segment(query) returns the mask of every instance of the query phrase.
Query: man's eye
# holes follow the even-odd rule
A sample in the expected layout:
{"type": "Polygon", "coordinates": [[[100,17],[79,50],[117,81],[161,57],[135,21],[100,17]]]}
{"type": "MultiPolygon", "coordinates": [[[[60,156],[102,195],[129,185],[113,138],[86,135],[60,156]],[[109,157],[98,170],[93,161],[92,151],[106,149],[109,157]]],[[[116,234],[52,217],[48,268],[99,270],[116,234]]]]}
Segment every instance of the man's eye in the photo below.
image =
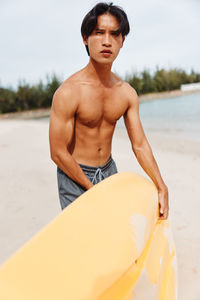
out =
{"type": "Polygon", "coordinates": [[[117,32],[113,32],[112,35],[115,36],[119,36],[119,33],[117,32]]]}
{"type": "Polygon", "coordinates": [[[97,31],[96,33],[98,34],[102,34],[104,32],[97,31]]]}

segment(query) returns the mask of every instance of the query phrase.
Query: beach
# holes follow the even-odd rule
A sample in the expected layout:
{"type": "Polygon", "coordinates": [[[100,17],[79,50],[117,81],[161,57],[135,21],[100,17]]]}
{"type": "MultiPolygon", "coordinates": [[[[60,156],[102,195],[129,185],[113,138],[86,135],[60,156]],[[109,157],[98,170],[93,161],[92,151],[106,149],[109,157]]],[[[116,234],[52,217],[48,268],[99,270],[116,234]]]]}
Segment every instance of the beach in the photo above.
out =
{"type": "MultiPolygon", "coordinates": [[[[0,232],[0,263],[4,262],[20,247],[61,212],[58,196],[57,186],[56,167],[50,158],[48,134],[48,122],[43,120],[26,120],[1,118],[0,123],[0,178],[1,196],[0,217],[1,221],[0,232]]],[[[199,284],[200,276],[200,247],[199,214],[200,206],[198,186],[199,182],[200,150],[200,144],[198,140],[193,140],[182,136],[178,136],[176,132],[164,132],[160,129],[156,131],[146,130],[146,136],[151,146],[163,178],[169,188],[169,217],[176,247],[178,262],[178,288],[179,300],[198,300],[200,296],[200,288],[199,284]]],[[[114,136],[112,154],[120,172],[127,171],[135,172],[148,178],[134,156],[126,131],[117,127],[114,136]]]]}

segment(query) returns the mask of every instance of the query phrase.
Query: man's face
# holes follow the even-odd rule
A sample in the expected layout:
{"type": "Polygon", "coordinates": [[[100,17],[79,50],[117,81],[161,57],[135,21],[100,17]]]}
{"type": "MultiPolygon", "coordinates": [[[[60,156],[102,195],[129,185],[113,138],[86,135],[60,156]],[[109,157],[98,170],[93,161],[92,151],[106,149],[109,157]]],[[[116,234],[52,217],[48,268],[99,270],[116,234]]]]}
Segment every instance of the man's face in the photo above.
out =
{"type": "Polygon", "coordinates": [[[124,39],[121,34],[117,36],[116,32],[119,28],[119,24],[117,19],[113,16],[109,14],[105,14],[98,16],[96,29],[94,29],[92,33],[88,38],[89,39],[84,39],[84,43],[89,46],[90,57],[99,63],[112,63],[115,59],[119,53],[120,49],[123,45],[124,39]]]}

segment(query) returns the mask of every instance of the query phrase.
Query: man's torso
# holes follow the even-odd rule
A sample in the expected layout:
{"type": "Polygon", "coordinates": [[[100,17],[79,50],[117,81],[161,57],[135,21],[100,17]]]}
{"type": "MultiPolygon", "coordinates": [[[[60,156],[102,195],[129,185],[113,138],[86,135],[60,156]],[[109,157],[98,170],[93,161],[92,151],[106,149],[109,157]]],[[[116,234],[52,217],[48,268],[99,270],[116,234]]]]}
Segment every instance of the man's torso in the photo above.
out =
{"type": "Polygon", "coordinates": [[[73,96],[77,102],[77,107],[74,119],[74,133],[69,147],[68,148],[71,154],[78,163],[94,166],[103,165],[109,158],[111,153],[112,139],[116,123],[119,118],[126,113],[128,106],[128,102],[127,83],[122,80],[113,74],[112,79],[107,85],[91,81],[84,74],[81,70],[73,75],[63,83],[62,88],[65,88],[65,85],[70,85],[73,91],[73,96]]]}

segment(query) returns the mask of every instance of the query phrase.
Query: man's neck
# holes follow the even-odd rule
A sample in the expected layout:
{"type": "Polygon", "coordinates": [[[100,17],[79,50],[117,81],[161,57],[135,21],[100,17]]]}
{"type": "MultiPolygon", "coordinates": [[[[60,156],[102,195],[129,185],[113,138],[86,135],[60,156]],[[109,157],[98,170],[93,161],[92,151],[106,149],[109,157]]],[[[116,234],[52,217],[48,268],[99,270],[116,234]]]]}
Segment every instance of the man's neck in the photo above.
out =
{"type": "Polygon", "coordinates": [[[112,77],[111,76],[111,72],[112,64],[100,64],[90,58],[90,60],[88,64],[85,68],[85,70],[90,77],[96,81],[100,82],[103,84],[108,83],[110,82],[112,77]]]}

